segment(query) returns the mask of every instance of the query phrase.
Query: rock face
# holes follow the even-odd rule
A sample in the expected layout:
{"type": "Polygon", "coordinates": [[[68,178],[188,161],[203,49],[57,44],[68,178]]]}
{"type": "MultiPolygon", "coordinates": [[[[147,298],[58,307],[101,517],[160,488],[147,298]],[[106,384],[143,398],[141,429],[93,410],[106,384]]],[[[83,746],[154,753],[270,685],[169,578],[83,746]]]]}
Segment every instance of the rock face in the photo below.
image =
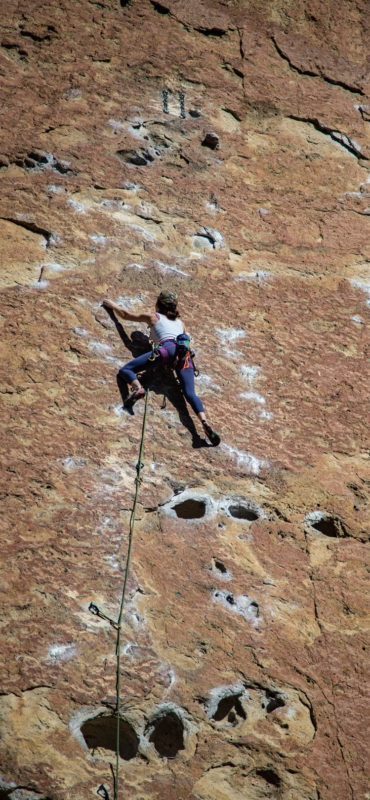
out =
{"type": "Polygon", "coordinates": [[[369,471],[367,457],[367,320],[369,315],[370,81],[368,70],[369,15],[366,0],[242,2],[235,0],[66,0],[3,2],[0,63],[3,86],[0,199],[3,397],[6,427],[2,442],[4,508],[1,547],[5,561],[1,581],[2,639],[0,797],[15,800],[89,800],[103,783],[111,800],[115,737],[115,632],[110,624],[87,611],[91,600],[116,620],[120,601],[143,410],[138,403],[133,417],[123,413],[114,375],[138,344],[137,323],[119,330],[100,304],[106,295],[137,311],[152,306],[160,287],[177,289],[186,325],[193,334],[200,373],[197,386],[223,442],[219,448],[201,447],[174,384],[166,377],[167,407],[161,409],[162,378],[157,375],[150,394],[145,461],[123,633],[120,797],[141,800],[366,800],[365,581],[369,471]]]}

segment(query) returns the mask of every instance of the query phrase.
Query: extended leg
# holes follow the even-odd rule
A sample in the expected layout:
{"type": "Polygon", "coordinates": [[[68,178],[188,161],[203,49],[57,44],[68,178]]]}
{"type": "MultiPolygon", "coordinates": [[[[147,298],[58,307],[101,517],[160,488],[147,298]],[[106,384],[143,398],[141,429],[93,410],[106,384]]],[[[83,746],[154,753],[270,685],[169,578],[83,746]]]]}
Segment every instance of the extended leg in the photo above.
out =
{"type": "Polygon", "coordinates": [[[196,394],[195,389],[194,374],[194,370],[193,366],[189,366],[189,367],[177,370],[176,372],[184,395],[187,401],[193,410],[199,417],[201,419],[205,419],[205,414],[203,402],[201,400],[196,394]]]}
{"type": "Polygon", "coordinates": [[[191,366],[176,371],[184,395],[187,401],[202,423],[204,430],[208,438],[215,447],[220,443],[220,437],[210,426],[207,421],[203,403],[195,392],[194,371],[193,363],[191,366]]]}

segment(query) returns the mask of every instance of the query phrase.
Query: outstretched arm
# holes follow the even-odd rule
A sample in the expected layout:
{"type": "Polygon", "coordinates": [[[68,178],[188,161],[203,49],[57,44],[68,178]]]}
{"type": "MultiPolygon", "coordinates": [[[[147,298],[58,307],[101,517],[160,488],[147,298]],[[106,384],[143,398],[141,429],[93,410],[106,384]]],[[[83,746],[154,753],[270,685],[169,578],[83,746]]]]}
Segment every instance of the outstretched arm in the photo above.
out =
{"type": "Polygon", "coordinates": [[[153,325],[156,320],[156,314],[153,312],[143,312],[135,314],[124,309],[117,304],[108,299],[105,299],[102,304],[106,309],[109,309],[114,312],[115,315],[123,319],[131,321],[139,322],[143,322],[149,325],[153,325]]]}

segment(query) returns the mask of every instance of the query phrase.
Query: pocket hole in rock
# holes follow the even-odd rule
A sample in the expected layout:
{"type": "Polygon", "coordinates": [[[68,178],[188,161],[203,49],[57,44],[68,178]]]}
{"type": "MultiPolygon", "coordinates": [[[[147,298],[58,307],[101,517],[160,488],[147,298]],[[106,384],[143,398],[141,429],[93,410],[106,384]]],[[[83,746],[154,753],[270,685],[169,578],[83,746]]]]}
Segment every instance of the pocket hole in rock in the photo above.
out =
{"type": "Polygon", "coordinates": [[[266,690],[265,694],[266,696],[265,701],[262,703],[267,713],[271,713],[278,708],[285,706],[285,702],[279,694],[272,691],[266,690]]]}
{"type": "Polygon", "coordinates": [[[281,787],[281,780],[278,774],[272,769],[267,768],[263,769],[256,770],[256,774],[263,779],[269,784],[276,787],[281,787]]]}
{"type": "Polygon", "coordinates": [[[138,166],[145,166],[154,161],[154,154],[148,150],[144,149],[139,149],[137,150],[118,150],[117,155],[121,160],[127,163],[138,166]]]}
{"type": "Polygon", "coordinates": [[[217,708],[212,717],[215,721],[221,721],[227,719],[227,721],[233,724],[237,724],[238,718],[246,720],[246,714],[240,701],[241,693],[235,694],[231,694],[224,697],[219,701],[217,708]]]}
{"type": "Polygon", "coordinates": [[[310,526],[324,535],[333,538],[347,537],[349,535],[342,522],[339,518],[321,511],[319,512],[313,512],[307,516],[306,520],[310,525],[310,526]]]}
{"type": "Polygon", "coordinates": [[[182,501],[172,507],[178,517],[184,519],[198,519],[204,517],[206,512],[206,506],[205,501],[191,498],[182,501]]]}
{"type": "MultiPolygon", "coordinates": [[[[89,749],[93,751],[93,755],[97,751],[116,751],[116,734],[117,718],[114,716],[107,716],[101,715],[88,720],[81,726],[81,732],[89,749]]],[[[120,724],[120,757],[127,761],[132,759],[138,754],[139,739],[133,727],[125,720],[121,719],[120,724]]]]}
{"type": "Polygon", "coordinates": [[[212,132],[208,132],[205,136],[201,143],[202,145],[203,146],[213,150],[218,149],[219,145],[219,137],[216,133],[212,132]]]}
{"type": "Polygon", "coordinates": [[[164,711],[151,722],[150,726],[151,732],[148,740],[152,742],[156,750],[161,757],[170,758],[175,758],[178,752],[185,748],[184,741],[184,726],[180,717],[173,711],[164,711]]]}
{"type": "Polygon", "coordinates": [[[256,618],[260,617],[259,616],[259,604],[255,601],[251,601],[249,605],[248,612],[249,610],[250,615],[255,617],[256,618]]]}
{"type": "Polygon", "coordinates": [[[222,574],[223,575],[227,575],[228,571],[224,564],[219,560],[215,558],[213,559],[212,560],[212,566],[214,570],[222,574]]]}
{"type": "Polygon", "coordinates": [[[242,520],[253,521],[258,520],[260,515],[257,510],[250,506],[239,503],[233,503],[228,506],[228,511],[230,515],[234,518],[242,520]]]}
{"type": "Polygon", "coordinates": [[[259,604],[245,595],[234,596],[231,592],[227,593],[223,591],[217,590],[213,592],[213,597],[216,602],[219,603],[225,607],[240,615],[257,626],[258,625],[254,622],[260,617],[259,604]]]}
{"type": "Polygon", "coordinates": [[[170,14],[169,8],[168,8],[160,3],[159,2],[155,2],[155,0],[150,0],[151,4],[156,12],[162,15],[166,15],[170,14]]]}
{"type": "Polygon", "coordinates": [[[341,527],[336,519],[331,517],[327,517],[320,520],[315,523],[313,523],[312,527],[327,536],[332,537],[337,537],[343,535],[341,531],[341,527]]]}

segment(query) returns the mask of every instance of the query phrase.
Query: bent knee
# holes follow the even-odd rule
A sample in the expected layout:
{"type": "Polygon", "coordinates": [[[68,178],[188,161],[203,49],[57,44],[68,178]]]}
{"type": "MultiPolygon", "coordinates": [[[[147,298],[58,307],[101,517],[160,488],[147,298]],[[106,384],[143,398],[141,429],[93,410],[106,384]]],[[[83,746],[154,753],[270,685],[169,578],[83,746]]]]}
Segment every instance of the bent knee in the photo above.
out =
{"type": "Polygon", "coordinates": [[[131,370],[125,366],[121,368],[120,369],[118,373],[118,374],[120,378],[126,381],[130,379],[131,375],[131,370]]]}

